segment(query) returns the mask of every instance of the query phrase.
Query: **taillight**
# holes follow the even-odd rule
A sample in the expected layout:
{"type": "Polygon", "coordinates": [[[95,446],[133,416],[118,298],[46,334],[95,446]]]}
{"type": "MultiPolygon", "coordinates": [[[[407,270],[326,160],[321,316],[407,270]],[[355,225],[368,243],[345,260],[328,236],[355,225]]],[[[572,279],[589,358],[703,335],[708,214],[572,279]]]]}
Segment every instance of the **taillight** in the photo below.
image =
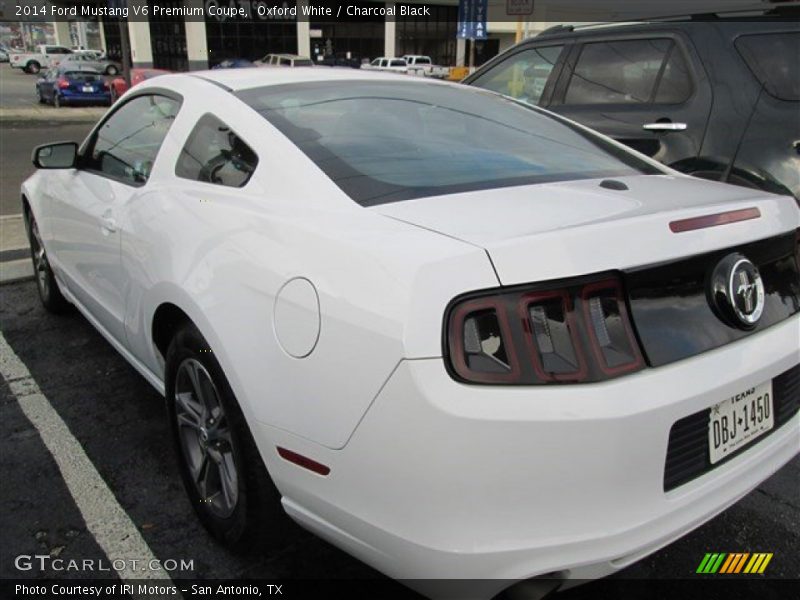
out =
{"type": "Polygon", "coordinates": [[[57,84],[60,89],[64,89],[69,87],[70,85],[69,81],[64,78],[59,78],[57,84]]]}
{"type": "Polygon", "coordinates": [[[644,368],[644,361],[631,325],[621,283],[617,276],[575,280],[553,284],[510,288],[468,295],[452,302],[446,316],[445,350],[448,369],[456,379],[470,383],[507,384],[539,384],[601,381],[644,368]]]}

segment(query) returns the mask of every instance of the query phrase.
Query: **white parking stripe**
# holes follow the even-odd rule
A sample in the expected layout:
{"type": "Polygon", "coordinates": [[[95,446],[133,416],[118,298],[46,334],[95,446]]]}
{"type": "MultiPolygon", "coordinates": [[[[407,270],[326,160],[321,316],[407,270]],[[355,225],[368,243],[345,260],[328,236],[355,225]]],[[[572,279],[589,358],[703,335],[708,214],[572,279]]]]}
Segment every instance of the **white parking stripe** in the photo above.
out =
{"type": "Polygon", "coordinates": [[[160,569],[152,570],[146,568],[156,559],[136,527],[95,468],[78,441],[41,391],[25,366],[0,332],[0,372],[6,381],[24,413],[34,426],[59,467],[62,476],[83,517],[87,527],[111,563],[104,567],[111,569],[115,561],[125,561],[126,569],[117,573],[122,580],[149,579],[171,582],[168,573],[160,569]],[[136,571],[131,570],[132,560],[136,560],[136,571]]]}

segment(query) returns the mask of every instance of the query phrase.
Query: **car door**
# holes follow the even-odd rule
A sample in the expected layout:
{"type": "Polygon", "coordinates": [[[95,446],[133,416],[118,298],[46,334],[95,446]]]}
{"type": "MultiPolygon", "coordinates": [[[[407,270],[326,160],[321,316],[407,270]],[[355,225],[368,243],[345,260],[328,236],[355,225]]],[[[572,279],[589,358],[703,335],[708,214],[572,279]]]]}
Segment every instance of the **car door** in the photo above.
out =
{"type": "Polygon", "coordinates": [[[559,79],[549,109],[597,130],[666,164],[680,168],[681,162],[689,163],[699,155],[712,102],[711,89],[701,65],[690,42],[674,32],[659,32],[631,34],[625,36],[581,38],[570,51],[566,66],[559,79]]]}
{"type": "Polygon", "coordinates": [[[105,330],[121,343],[126,344],[124,332],[124,301],[127,283],[120,265],[120,232],[128,205],[146,193],[148,180],[162,143],[180,106],[179,99],[157,94],[139,94],[127,100],[102,121],[80,149],[77,169],[64,172],[60,191],[51,195],[51,240],[61,275],[72,294],[105,330]]]}
{"type": "Polygon", "coordinates": [[[548,104],[556,81],[563,65],[567,47],[564,42],[553,41],[534,45],[527,45],[489,66],[475,77],[468,80],[468,84],[491,90],[530,104],[544,106],[548,104]]]}

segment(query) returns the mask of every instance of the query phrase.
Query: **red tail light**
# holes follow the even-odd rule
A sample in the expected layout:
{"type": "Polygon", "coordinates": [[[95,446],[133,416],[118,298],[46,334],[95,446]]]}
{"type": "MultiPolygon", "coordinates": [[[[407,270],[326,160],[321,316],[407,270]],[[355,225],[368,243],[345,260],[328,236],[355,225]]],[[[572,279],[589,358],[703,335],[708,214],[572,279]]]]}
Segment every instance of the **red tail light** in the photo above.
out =
{"type": "Polygon", "coordinates": [[[57,82],[57,84],[60,89],[64,89],[69,87],[70,85],[69,81],[64,78],[59,78],[57,82]]]}
{"type": "Polygon", "coordinates": [[[445,351],[448,370],[458,380],[470,383],[509,384],[540,384],[601,381],[644,368],[644,361],[630,321],[621,282],[616,276],[597,279],[565,282],[551,286],[532,286],[474,294],[452,302],[446,316],[445,351]]]}

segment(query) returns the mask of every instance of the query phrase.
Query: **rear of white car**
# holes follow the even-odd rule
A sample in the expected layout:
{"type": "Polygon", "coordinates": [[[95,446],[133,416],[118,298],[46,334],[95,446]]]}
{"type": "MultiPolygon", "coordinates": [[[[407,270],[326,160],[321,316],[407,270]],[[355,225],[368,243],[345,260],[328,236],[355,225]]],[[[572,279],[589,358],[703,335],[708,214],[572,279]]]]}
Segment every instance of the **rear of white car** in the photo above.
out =
{"type": "Polygon", "coordinates": [[[385,204],[371,210],[484,247],[502,285],[456,298],[442,314],[442,358],[415,356],[401,362],[381,390],[344,450],[313,455],[331,468],[326,480],[309,480],[307,488],[286,494],[284,505],[293,517],[394,577],[486,580],[479,587],[489,596],[516,580],[542,576],[579,581],[611,574],[668,544],[731,505],[790,460],[800,449],[800,304],[798,210],[792,198],[772,197],[682,177],[622,177],[626,191],[604,191],[595,180],[432,199],[385,204]],[[708,303],[705,274],[730,255],[752,258],[767,288],[764,317],[774,324],[753,333],[726,324],[708,303]],[[490,381],[457,356],[466,344],[469,315],[488,310],[507,316],[499,329],[511,368],[490,381]],[[559,377],[536,368],[544,347],[558,348],[557,331],[538,328],[536,317],[562,304],[574,309],[576,370],[559,377]],[[581,213],[575,223],[559,206],[591,200],[610,212],[618,194],[626,198],[617,215],[581,213]],[[605,362],[597,311],[606,312],[610,344],[629,354],[613,367],[605,362]],[[699,208],[682,208],[681,193],[704,194],[713,204],[699,208]],[[482,226],[474,223],[486,204],[512,219],[485,217],[482,226]],[[676,193],[671,210],[660,190],[676,193]],[[702,226],[709,215],[722,215],[715,226],[702,226]],[[608,289],[599,308],[590,299],[608,289]]]}
{"type": "MultiPolygon", "coordinates": [[[[288,512],[300,522],[394,577],[486,580],[478,594],[494,594],[514,580],[545,576],[578,581],[606,575],[651,553],[721,512],[792,458],[800,448],[798,409],[800,397],[800,212],[793,199],[686,177],[641,160],[632,174],[618,163],[596,163],[582,152],[585,129],[571,124],[575,138],[540,123],[532,134],[555,145],[551,157],[536,159],[584,172],[573,179],[527,186],[480,186],[480,174],[516,182],[526,168],[507,159],[526,120],[512,121],[499,106],[489,114],[470,104],[439,102],[463,115],[492,114],[492,130],[463,131],[475,141],[468,157],[458,145],[425,167],[426,137],[434,129],[455,140],[463,133],[455,125],[430,119],[411,136],[421,116],[375,89],[363,95],[386,99],[386,115],[359,109],[360,129],[348,129],[347,101],[331,91],[327,111],[342,111],[335,128],[319,124],[314,110],[286,112],[287,95],[243,91],[242,97],[301,146],[319,165],[346,193],[376,214],[482,249],[496,279],[481,289],[465,289],[444,304],[433,296],[410,312],[404,338],[406,356],[392,372],[344,447],[330,452],[269,428],[268,436],[324,465],[327,473],[292,482],[291,465],[271,464],[288,512]],[[445,180],[448,195],[430,195],[429,184],[445,180]],[[441,327],[430,331],[430,313],[440,315],[441,327]],[[370,136],[394,142],[368,148],[370,136]]],[[[589,136],[617,160],[633,159],[617,145],[589,136]]],[[[361,95],[351,85],[349,98],[361,95]]],[[[326,97],[322,85],[314,98],[326,97]]]]}

